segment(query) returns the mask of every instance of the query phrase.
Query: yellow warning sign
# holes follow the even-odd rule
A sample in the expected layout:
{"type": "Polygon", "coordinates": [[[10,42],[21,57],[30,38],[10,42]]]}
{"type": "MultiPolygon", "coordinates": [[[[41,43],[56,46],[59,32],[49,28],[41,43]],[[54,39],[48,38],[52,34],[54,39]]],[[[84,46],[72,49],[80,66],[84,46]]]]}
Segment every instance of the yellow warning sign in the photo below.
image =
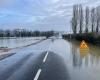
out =
{"type": "Polygon", "coordinates": [[[82,57],[86,56],[89,52],[89,47],[85,41],[83,40],[80,45],[80,54],[82,57]]]}
{"type": "Polygon", "coordinates": [[[89,48],[86,42],[83,40],[80,45],[80,49],[89,49],[89,48]]]}

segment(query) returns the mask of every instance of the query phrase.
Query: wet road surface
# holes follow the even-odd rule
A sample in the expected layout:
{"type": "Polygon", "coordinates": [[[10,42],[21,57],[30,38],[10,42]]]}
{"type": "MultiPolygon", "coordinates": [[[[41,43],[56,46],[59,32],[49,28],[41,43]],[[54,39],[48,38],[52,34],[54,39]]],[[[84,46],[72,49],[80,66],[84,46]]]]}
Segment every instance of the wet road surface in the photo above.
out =
{"type": "Polygon", "coordinates": [[[0,61],[0,80],[100,80],[100,51],[99,47],[93,46],[94,45],[89,45],[90,50],[89,53],[85,53],[83,56],[83,54],[79,52],[79,42],[74,42],[61,39],[56,39],[52,42],[51,38],[46,40],[38,44],[34,45],[33,45],[19,49],[15,52],[17,53],[13,55],[0,61]]]}
{"type": "Polygon", "coordinates": [[[53,52],[52,51],[51,49],[54,43],[50,40],[52,39],[47,39],[49,40],[46,40],[36,45],[34,45],[20,49],[16,52],[17,53],[13,55],[0,61],[0,80],[68,80],[70,79],[69,76],[67,69],[62,57],[60,57],[60,55],[53,52]]]}

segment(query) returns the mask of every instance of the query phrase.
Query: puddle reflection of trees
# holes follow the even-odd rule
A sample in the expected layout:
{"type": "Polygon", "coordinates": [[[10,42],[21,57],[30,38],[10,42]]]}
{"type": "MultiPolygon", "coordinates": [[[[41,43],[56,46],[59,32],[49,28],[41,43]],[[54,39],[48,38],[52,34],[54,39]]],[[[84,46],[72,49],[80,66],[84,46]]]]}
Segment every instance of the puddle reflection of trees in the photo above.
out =
{"type": "MultiPolygon", "coordinates": [[[[73,45],[72,43],[71,48],[72,53],[71,51],[72,55],[72,63],[73,67],[87,67],[95,65],[99,65],[100,63],[100,55],[97,55],[96,51],[94,49],[93,52],[91,48],[90,52],[86,52],[86,51],[81,52],[78,46],[77,45],[73,45]],[[92,53],[91,54],[91,52],[92,52],[92,53]]],[[[99,51],[100,51],[100,50],[99,49],[99,51]]]]}

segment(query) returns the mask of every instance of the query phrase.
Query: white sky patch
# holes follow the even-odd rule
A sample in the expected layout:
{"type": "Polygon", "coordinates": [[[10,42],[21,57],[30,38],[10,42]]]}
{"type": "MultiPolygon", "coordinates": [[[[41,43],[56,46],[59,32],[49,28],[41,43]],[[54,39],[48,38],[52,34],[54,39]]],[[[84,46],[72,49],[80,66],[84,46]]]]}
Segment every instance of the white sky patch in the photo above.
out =
{"type": "Polygon", "coordinates": [[[64,11],[55,11],[55,12],[50,15],[52,16],[63,16],[64,15],[64,11]]]}
{"type": "Polygon", "coordinates": [[[35,17],[29,17],[26,21],[27,23],[31,22],[35,23],[33,22],[36,22],[37,18],[35,17]]]}
{"type": "Polygon", "coordinates": [[[38,23],[38,21],[44,19],[46,17],[44,16],[32,16],[34,17],[30,17],[25,21],[28,22],[38,23]]]}
{"type": "Polygon", "coordinates": [[[96,1],[96,2],[87,3],[86,6],[93,7],[95,7],[100,6],[100,1],[96,1]]]}
{"type": "Polygon", "coordinates": [[[53,3],[55,3],[61,0],[52,0],[53,3]]]}

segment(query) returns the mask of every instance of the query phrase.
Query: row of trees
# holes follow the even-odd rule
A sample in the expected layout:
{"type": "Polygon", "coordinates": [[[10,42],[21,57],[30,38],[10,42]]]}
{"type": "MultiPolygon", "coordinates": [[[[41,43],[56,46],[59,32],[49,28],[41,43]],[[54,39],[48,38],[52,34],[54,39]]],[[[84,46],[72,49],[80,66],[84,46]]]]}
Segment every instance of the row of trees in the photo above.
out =
{"type": "Polygon", "coordinates": [[[87,7],[83,8],[81,4],[79,5],[74,5],[73,8],[73,14],[71,22],[72,26],[73,33],[75,34],[80,33],[80,34],[85,33],[90,33],[88,32],[97,33],[98,35],[100,23],[100,7],[99,6],[95,8],[91,8],[87,7]]]}
{"type": "Polygon", "coordinates": [[[7,29],[9,30],[4,30],[0,29],[0,37],[33,37],[44,36],[49,37],[54,35],[54,31],[31,31],[23,29],[17,29],[11,30],[7,29]]]}

